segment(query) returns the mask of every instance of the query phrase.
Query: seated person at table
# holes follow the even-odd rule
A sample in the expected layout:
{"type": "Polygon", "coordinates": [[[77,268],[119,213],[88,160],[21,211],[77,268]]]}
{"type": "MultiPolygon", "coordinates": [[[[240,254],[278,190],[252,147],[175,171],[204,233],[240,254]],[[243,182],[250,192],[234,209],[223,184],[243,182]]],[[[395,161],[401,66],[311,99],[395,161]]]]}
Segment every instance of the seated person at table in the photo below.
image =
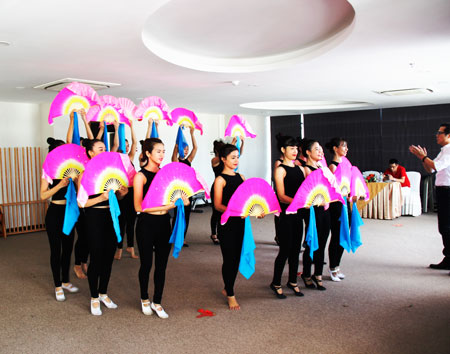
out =
{"type": "Polygon", "coordinates": [[[400,165],[397,159],[390,159],[389,162],[389,167],[384,173],[383,180],[387,180],[393,182],[399,182],[401,183],[401,187],[409,187],[410,189],[410,182],[406,173],[406,171],[404,167],[400,165]]]}

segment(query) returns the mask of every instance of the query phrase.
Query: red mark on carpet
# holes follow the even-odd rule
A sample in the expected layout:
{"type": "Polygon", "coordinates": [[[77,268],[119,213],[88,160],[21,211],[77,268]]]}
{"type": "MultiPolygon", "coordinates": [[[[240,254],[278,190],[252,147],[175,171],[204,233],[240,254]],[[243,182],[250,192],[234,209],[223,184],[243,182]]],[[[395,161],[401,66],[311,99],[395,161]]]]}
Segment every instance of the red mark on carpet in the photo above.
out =
{"type": "Polygon", "coordinates": [[[211,311],[203,309],[199,309],[198,311],[200,314],[195,317],[197,318],[206,317],[210,317],[215,316],[215,313],[211,311]]]}
{"type": "Polygon", "coordinates": [[[394,227],[403,227],[403,225],[401,224],[393,224],[394,227]]]}

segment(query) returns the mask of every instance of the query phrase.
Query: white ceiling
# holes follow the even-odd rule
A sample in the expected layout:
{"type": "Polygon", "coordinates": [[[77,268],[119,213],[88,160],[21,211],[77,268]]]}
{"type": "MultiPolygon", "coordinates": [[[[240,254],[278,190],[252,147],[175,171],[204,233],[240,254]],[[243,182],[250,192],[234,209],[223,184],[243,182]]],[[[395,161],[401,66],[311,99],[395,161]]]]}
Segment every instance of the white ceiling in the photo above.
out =
{"type": "Polygon", "coordinates": [[[132,99],[137,105],[141,98],[153,95],[162,97],[173,108],[181,106],[195,111],[208,113],[277,115],[338,110],[342,102],[356,102],[358,108],[365,103],[371,108],[450,103],[450,0],[298,0],[133,0],[114,2],[103,0],[81,0],[69,2],[58,0],[25,1],[0,0],[0,41],[9,41],[11,46],[0,46],[0,101],[33,102],[51,102],[56,93],[34,89],[38,85],[66,77],[120,83],[119,87],[99,91],[100,95],[108,94],[132,99]],[[309,109],[291,108],[287,110],[242,108],[241,104],[262,101],[312,101],[309,109]],[[435,93],[395,97],[380,95],[373,91],[418,87],[431,88],[435,93]],[[231,81],[240,81],[238,86],[233,85],[231,81]]]}

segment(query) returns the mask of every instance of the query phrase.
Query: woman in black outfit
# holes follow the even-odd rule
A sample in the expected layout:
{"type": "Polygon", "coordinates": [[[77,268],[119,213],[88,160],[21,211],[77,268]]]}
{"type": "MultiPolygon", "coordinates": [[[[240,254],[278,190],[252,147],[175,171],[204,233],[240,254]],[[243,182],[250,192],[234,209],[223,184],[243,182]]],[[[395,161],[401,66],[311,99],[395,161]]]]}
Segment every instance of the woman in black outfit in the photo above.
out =
{"type": "MultiPolygon", "coordinates": [[[[141,308],[144,315],[151,315],[153,309],[160,318],[168,318],[168,314],[164,310],[161,303],[165,280],[165,273],[171,246],[169,240],[172,232],[168,210],[175,208],[174,202],[168,205],[142,210],[142,202],[149,188],[152,181],[159,169],[165,154],[164,146],[161,140],[157,138],[149,138],[144,141],[141,161],[143,164],[141,171],[134,177],[134,203],[136,211],[139,213],[136,228],[136,236],[140,257],[141,265],[139,271],[139,279],[141,298],[141,308]],[[153,252],[155,253],[154,290],[153,300],[150,304],[148,292],[148,283],[153,260],[153,252]]],[[[189,202],[188,199],[182,198],[186,206],[189,202]]]]}
{"type": "MultiPolygon", "coordinates": [[[[107,289],[110,277],[117,244],[117,237],[115,232],[111,215],[109,208],[109,190],[102,193],[90,196],[85,206],[85,222],[88,239],[90,261],[87,274],[91,296],[91,315],[103,315],[100,306],[100,300],[107,308],[114,309],[118,306],[107,296],[107,289]]],[[[88,157],[92,158],[105,151],[105,146],[103,142],[97,139],[89,140],[85,139],[82,144],[85,146],[88,157]]],[[[123,186],[116,192],[118,199],[122,199],[128,191],[127,187],[123,186]]],[[[82,175],[79,180],[81,183],[82,175]]]]}
{"type": "MultiPolygon", "coordinates": [[[[172,156],[172,162],[178,162],[183,163],[191,167],[192,162],[196,155],[198,148],[194,133],[195,129],[191,125],[189,128],[193,147],[191,152],[189,154],[189,146],[184,147],[184,158],[180,158],[178,148],[178,144],[175,144],[172,156]]],[[[186,239],[186,236],[189,225],[191,209],[192,198],[189,198],[189,205],[185,206],[185,218],[186,226],[184,235],[186,239]]],[[[175,225],[176,215],[173,219],[173,225],[175,225]]],[[[183,247],[187,247],[190,246],[186,243],[184,243],[183,247]]]]}
{"type": "MultiPolygon", "coordinates": [[[[236,300],[234,293],[234,285],[239,266],[241,252],[245,226],[245,220],[239,217],[230,217],[224,225],[219,225],[218,234],[223,259],[222,272],[225,287],[222,293],[228,297],[228,305],[231,310],[239,310],[240,306],[236,300]]],[[[244,183],[245,177],[234,171],[239,165],[239,153],[237,147],[231,144],[226,144],[221,148],[219,156],[224,165],[222,173],[215,179],[214,186],[214,206],[217,211],[221,213],[225,212],[229,201],[232,195],[240,184],[244,183]]]]}
{"type": "MultiPolygon", "coordinates": [[[[72,285],[69,280],[69,273],[71,256],[73,248],[74,236],[73,230],[68,236],[63,233],[63,228],[66,204],[65,196],[69,182],[69,177],[61,179],[54,179],[51,186],[46,179],[42,178],[40,194],[42,200],[52,199],[47,212],[45,220],[50,248],[50,261],[55,288],[56,301],[65,301],[64,289],[74,294],[79,289],[72,285]]],[[[55,148],[64,144],[64,141],[48,138],[49,148],[49,152],[55,148]]]]}
{"type": "MultiPolygon", "coordinates": [[[[217,231],[220,221],[220,214],[214,207],[214,182],[211,189],[211,201],[212,213],[210,221],[211,230],[211,234],[210,238],[215,245],[219,245],[221,243],[217,237],[217,231]]],[[[213,144],[213,148],[215,156],[211,160],[211,166],[214,172],[215,178],[220,175],[223,169],[223,164],[219,156],[219,150],[226,144],[220,140],[215,140],[213,144]]]]}
{"type": "MultiPolygon", "coordinates": [[[[340,244],[340,218],[342,210],[342,203],[330,203],[329,212],[330,210],[331,233],[331,237],[328,250],[330,266],[329,270],[332,281],[340,281],[346,277],[340,270],[339,266],[344,249],[340,244]]],[[[336,137],[325,145],[332,155],[333,159],[329,165],[331,172],[335,173],[338,165],[347,154],[348,150],[346,139],[336,137]]],[[[348,198],[350,190],[346,196],[348,198]]],[[[348,204],[351,201],[347,200],[348,204]]]]}
{"type": "MultiPolygon", "coordinates": [[[[318,290],[327,290],[323,286],[322,277],[324,258],[324,253],[330,230],[330,215],[329,210],[325,210],[323,206],[314,206],[319,248],[314,252],[313,261],[310,257],[310,249],[308,245],[306,245],[303,255],[303,269],[302,278],[307,288],[315,288],[313,282],[316,283],[318,290]],[[314,275],[311,276],[311,266],[314,262],[314,275]]],[[[320,163],[323,157],[323,149],[317,141],[305,139],[303,142],[302,147],[303,154],[308,158],[304,168],[306,177],[313,171],[322,167],[320,163]]],[[[306,230],[309,224],[309,210],[305,210],[305,216],[306,230]]]]}
{"type": "Polygon", "coordinates": [[[274,263],[274,275],[270,288],[274,291],[277,298],[282,299],[286,298],[281,287],[281,279],[285,264],[288,259],[289,266],[289,278],[286,286],[294,291],[295,296],[303,296],[297,284],[297,276],[300,251],[302,242],[303,228],[303,218],[301,210],[294,214],[286,214],[286,210],[304,179],[304,168],[294,164],[298,152],[296,139],[288,136],[277,136],[278,143],[278,147],[283,157],[283,162],[274,170],[274,179],[276,192],[282,211],[280,215],[277,227],[277,231],[279,246],[279,251],[274,263]]]}

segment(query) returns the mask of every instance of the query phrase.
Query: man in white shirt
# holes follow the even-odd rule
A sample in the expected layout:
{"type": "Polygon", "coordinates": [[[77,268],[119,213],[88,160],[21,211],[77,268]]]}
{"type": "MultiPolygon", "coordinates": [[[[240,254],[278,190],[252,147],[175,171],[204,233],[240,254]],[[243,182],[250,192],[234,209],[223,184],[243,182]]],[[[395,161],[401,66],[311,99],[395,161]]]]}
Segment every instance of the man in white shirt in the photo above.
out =
{"type": "Polygon", "coordinates": [[[437,269],[450,269],[450,123],[442,123],[436,134],[437,143],[442,146],[441,151],[434,160],[428,157],[426,149],[419,146],[410,145],[409,151],[421,160],[425,169],[429,172],[437,171],[435,182],[438,214],[438,228],[442,236],[444,248],[443,250],[444,258],[439,264],[430,264],[430,268],[437,269]]]}

